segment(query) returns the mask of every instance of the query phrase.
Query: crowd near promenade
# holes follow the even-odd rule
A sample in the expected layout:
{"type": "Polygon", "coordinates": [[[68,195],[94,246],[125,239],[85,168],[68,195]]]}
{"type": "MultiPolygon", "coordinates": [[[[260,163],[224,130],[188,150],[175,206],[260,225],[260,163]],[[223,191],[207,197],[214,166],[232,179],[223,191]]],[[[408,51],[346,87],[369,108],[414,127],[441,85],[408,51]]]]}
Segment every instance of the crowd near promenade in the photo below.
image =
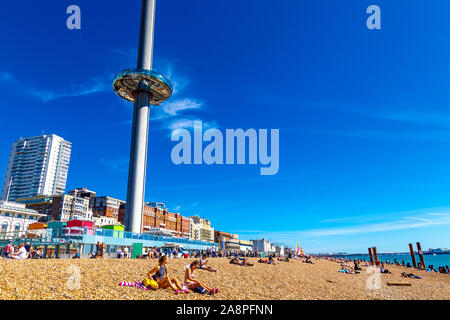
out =
{"type": "Polygon", "coordinates": [[[128,253],[118,250],[117,257],[107,259],[102,255],[103,247],[100,242],[90,259],[79,258],[75,255],[70,259],[39,259],[25,243],[21,243],[17,248],[12,249],[8,257],[4,256],[0,259],[0,299],[138,299],[196,299],[253,299],[258,300],[283,299],[450,299],[450,277],[444,272],[411,268],[400,263],[392,263],[388,261],[378,262],[374,266],[363,260],[290,254],[284,256],[254,252],[247,253],[238,251],[210,250],[185,252],[179,249],[164,252],[156,247],[135,259],[130,259],[128,253]]]}

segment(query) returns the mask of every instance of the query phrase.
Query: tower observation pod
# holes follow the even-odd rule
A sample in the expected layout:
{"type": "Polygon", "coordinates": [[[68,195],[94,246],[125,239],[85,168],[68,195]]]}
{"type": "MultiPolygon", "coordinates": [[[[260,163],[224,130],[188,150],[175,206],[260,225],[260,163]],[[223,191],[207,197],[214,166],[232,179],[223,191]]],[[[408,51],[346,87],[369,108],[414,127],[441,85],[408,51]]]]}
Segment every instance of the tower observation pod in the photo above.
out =
{"type": "Polygon", "coordinates": [[[158,105],[170,98],[172,91],[172,86],[169,80],[162,75],[152,70],[154,28],[155,14],[155,4],[156,0],[142,0],[140,26],[140,32],[137,68],[124,70],[115,76],[113,82],[113,89],[119,96],[126,100],[134,103],[132,127],[127,193],[127,199],[125,215],[125,226],[127,231],[142,233],[142,217],[145,193],[146,170],[150,105],[158,105]]]}

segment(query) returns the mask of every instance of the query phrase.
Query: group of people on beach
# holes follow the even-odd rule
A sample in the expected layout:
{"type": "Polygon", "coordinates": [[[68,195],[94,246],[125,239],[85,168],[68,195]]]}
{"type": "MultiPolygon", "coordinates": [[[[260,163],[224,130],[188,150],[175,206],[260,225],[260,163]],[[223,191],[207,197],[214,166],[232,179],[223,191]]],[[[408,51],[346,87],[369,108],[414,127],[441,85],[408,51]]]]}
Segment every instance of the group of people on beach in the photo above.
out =
{"type": "MultiPolygon", "coordinates": [[[[355,257],[351,260],[347,258],[335,257],[321,257],[327,260],[335,262],[340,263],[341,268],[339,271],[343,273],[359,273],[362,269],[359,265],[363,262],[365,267],[370,267],[369,263],[363,257],[363,260],[359,260],[355,257]],[[353,262],[354,265],[353,268],[345,263],[353,262]]],[[[385,264],[390,265],[400,266],[408,268],[412,268],[412,265],[408,262],[405,264],[404,258],[400,264],[395,258],[393,263],[387,260],[385,261],[376,260],[373,265],[379,268],[380,273],[392,274],[392,272],[385,267],[385,264]]],[[[420,261],[417,266],[417,270],[426,270],[427,272],[431,272],[445,274],[450,274],[450,270],[448,265],[444,266],[439,266],[437,271],[432,264],[427,267],[425,267],[420,261]]],[[[402,276],[405,277],[418,279],[422,279],[423,277],[415,275],[411,273],[402,272],[402,276]]]]}
{"type": "Polygon", "coordinates": [[[34,250],[31,244],[28,241],[26,244],[22,242],[17,246],[12,245],[12,244],[11,240],[5,247],[4,254],[4,258],[9,259],[19,259],[17,260],[26,259],[37,259],[42,258],[42,250],[38,249],[39,250],[34,250]]]}
{"type": "MultiPolygon", "coordinates": [[[[437,271],[434,267],[434,265],[428,265],[428,267],[425,267],[425,265],[421,263],[423,262],[418,262],[417,267],[420,270],[427,270],[427,272],[432,272],[446,274],[450,274],[450,270],[448,265],[444,266],[439,266],[437,271]]],[[[397,266],[401,266],[409,268],[412,268],[412,265],[408,262],[405,266],[405,262],[403,258],[401,263],[396,260],[398,259],[394,259],[394,262],[392,263],[389,261],[385,261],[386,264],[392,264],[397,266]]]]}
{"type": "Polygon", "coordinates": [[[175,294],[185,293],[186,294],[192,291],[204,294],[214,295],[220,291],[216,288],[212,288],[196,279],[193,272],[198,269],[206,270],[212,272],[216,272],[219,271],[207,265],[207,257],[205,253],[200,260],[195,260],[185,267],[183,284],[180,283],[178,279],[169,276],[168,259],[168,255],[163,255],[158,258],[158,264],[148,272],[148,278],[147,278],[140,282],[136,283],[121,282],[120,286],[136,286],[145,289],[154,289],[152,290],[160,289],[171,288],[175,294]]]}
{"type": "Polygon", "coordinates": [[[276,260],[275,258],[275,254],[271,254],[267,257],[265,257],[261,256],[261,257],[258,261],[258,263],[263,263],[267,264],[276,265],[280,262],[289,262],[289,259],[292,258],[292,254],[289,253],[287,257],[283,258],[279,256],[276,260]]]}
{"type": "MultiPolygon", "coordinates": [[[[146,257],[157,257],[159,263],[148,272],[148,278],[136,283],[121,282],[119,286],[133,286],[148,290],[149,289],[157,290],[158,289],[171,288],[175,294],[184,293],[188,293],[191,291],[200,293],[213,295],[219,292],[219,289],[210,287],[196,279],[193,272],[198,269],[213,272],[219,271],[208,265],[208,253],[200,252],[195,253],[192,257],[200,259],[196,259],[185,267],[184,276],[184,281],[182,284],[178,279],[169,276],[169,269],[168,267],[169,255],[164,254],[155,247],[153,253],[146,257]]],[[[253,263],[249,262],[247,254],[242,252],[229,257],[231,264],[243,266],[253,266],[253,263]]],[[[272,254],[267,258],[261,257],[258,262],[272,264],[278,264],[276,256],[272,254]]],[[[288,262],[292,255],[285,258],[278,257],[278,261],[288,262]]],[[[192,256],[183,256],[185,259],[192,256]]],[[[311,257],[306,257],[308,261],[311,257]]]]}
{"type": "MultiPolygon", "coordinates": [[[[104,242],[101,243],[97,241],[96,250],[95,252],[91,252],[91,254],[90,258],[93,258],[104,259],[105,247],[106,247],[104,242]]],[[[78,251],[73,258],[75,259],[79,258],[79,256],[78,251]]],[[[120,248],[119,249],[120,251],[120,248]]]]}

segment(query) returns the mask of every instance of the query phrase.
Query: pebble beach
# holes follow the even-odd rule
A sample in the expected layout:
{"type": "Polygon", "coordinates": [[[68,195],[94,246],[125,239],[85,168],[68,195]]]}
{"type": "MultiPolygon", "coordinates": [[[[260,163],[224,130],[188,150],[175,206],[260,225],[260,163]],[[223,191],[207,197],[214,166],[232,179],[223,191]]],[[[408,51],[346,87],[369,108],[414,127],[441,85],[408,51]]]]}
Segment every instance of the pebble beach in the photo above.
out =
{"type": "MultiPolygon", "coordinates": [[[[431,273],[395,266],[386,267],[394,274],[381,274],[380,289],[368,290],[366,282],[371,275],[364,266],[361,274],[346,274],[338,272],[341,264],[325,260],[314,260],[314,264],[307,264],[297,260],[271,265],[258,263],[256,258],[249,259],[255,266],[239,266],[230,264],[227,258],[209,258],[209,265],[219,270],[217,273],[201,270],[195,270],[195,277],[209,286],[219,288],[220,292],[212,296],[193,293],[177,295],[170,289],[144,290],[134,287],[122,287],[118,284],[123,281],[134,282],[141,281],[155,264],[157,260],[137,259],[130,259],[32,260],[0,260],[0,300],[115,300],[226,300],[230,299],[249,300],[318,300],[329,299],[333,300],[414,299],[450,300],[450,275],[431,273]],[[400,275],[403,271],[424,277],[422,279],[405,278],[400,275]],[[412,284],[410,286],[387,286],[388,282],[412,284]]],[[[174,277],[183,283],[184,267],[195,259],[170,259],[168,263],[170,277],[174,277]]]]}

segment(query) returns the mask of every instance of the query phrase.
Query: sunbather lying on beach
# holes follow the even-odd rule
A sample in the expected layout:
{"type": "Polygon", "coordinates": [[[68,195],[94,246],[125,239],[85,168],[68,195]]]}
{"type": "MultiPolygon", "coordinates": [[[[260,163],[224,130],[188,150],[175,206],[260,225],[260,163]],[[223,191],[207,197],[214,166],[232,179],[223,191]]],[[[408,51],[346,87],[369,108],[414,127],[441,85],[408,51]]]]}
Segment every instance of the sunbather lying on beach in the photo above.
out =
{"type": "Polygon", "coordinates": [[[203,292],[207,292],[212,295],[213,294],[218,293],[219,290],[216,288],[211,288],[207,286],[195,279],[193,273],[199,266],[199,262],[198,260],[194,260],[189,266],[187,266],[185,273],[185,281],[184,286],[191,290],[195,290],[201,293],[203,292]]]}
{"type": "Polygon", "coordinates": [[[176,294],[180,293],[186,293],[190,292],[185,288],[182,288],[178,280],[174,278],[169,278],[168,274],[168,270],[167,263],[168,259],[166,255],[160,257],[158,261],[158,265],[153,268],[148,274],[149,278],[151,278],[157,282],[159,288],[163,288],[171,287],[176,294]]]}
{"type": "Polygon", "coordinates": [[[278,257],[277,260],[280,261],[289,262],[289,258],[288,257],[284,258],[278,257]]]}
{"type": "Polygon", "coordinates": [[[402,277],[405,277],[418,279],[422,279],[423,277],[415,275],[411,273],[409,274],[404,273],[406,272],[402,272],[402,277]]]}
{"type": "Polygon", "coordinates": [[[310,264],[314,264],[310,259],[310,257],[307,257],[306,260],[302,261],[302,262],[310,264]]]}
{"type": "Polygon", "coordinates": [[[352,268],[348,268],[342,267],[344,268],[340,268],[342,269],[338,271],[342,273],[353,274],[358,274],[361,272],[354,270],[350,269],[352,268]]]}
{"type": "Polygon", "coordinates": [[[239,259],[241,258],[235,257],[230,260],[230,264],[234,264],[242,266],[253,266],[253,264],[248,262],[247,263],[247,258],[239,259]]]}

